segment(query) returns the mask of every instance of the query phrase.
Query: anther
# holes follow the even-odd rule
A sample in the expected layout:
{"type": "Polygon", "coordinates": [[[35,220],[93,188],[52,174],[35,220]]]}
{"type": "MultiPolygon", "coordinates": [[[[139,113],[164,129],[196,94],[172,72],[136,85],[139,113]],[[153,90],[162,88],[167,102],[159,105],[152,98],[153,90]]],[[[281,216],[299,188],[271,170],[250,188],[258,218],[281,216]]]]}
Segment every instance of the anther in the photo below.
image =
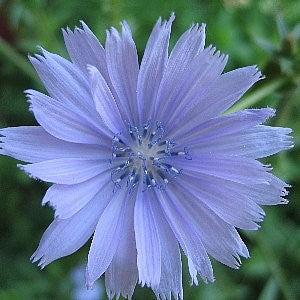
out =
{"type": "Polygon", "coordinates": [[[166,183],[170,182],[168,180],[161,170],[157,170],[158,175],[162,178],[165,183],[166,183]]]}
{"type": "Polygon", "coordinates": [[[121,139],[116,136],[114,136],[113,139],[113,144],[118,142],[119,143],[124,144],[124,143],[121,139]]]}
{"type": "Polygon", "coordinates": [[[129,133],[130,135],[134,142],[135,140],[136,142],[136,138],[134,134],[133,128],[130,124],[129,131],[129,133]]]}
{"type": "Polygon", "coordinates": [[[129,184],[132,183],[136,176],[136,169],[134,168],[130,173],[128,176],[127,185],[127,186],[131,185],[129,184]]]}
{"type": "Polygon", "coordinates": [[[184,147],[184,151],[185,157],[187,160],[192,160],[192,157],[189,153],[189,151],[187,147],[184,147]]]}
{"type": "Polygon", "coordinates": [[[151,183],[154,188],[156,185],[156,180],[155,180],[153,175],[151,171],[149,171],[149,175],[151,182],[151,183]]]}
{"type": "Polygon", "coordinates": [[[130,172],[131,171],[127,169],[119,178],[118,180],[120,180],[120,181],[129,175],[130,172]]]}
{"type": "Polygon", "coordinates": [[[133,184],[131,185],[129,189],[130,189],[129,192],[130,194],[132,191],[138,183],[140,179],[140,175],[138,173],[135,177],[133,184]]]}
{"type": "Polygon", "coordinates": [[[156,153],[158,154],[165,154],[166,152],[166,150],[161,150],[156,153]]]}
{"type": "Polygon", "coordinates": [[[113,155],[113,159],[114,158],[126,157],[128,155],[125,153],[116,153],[118,154],[114,153],[113,155]]]}
{"type": "Polygon", "coordinates": [[[143,126],[143,138],[145,138],[148,132],[149,126],[149,122],[143,126]]]}

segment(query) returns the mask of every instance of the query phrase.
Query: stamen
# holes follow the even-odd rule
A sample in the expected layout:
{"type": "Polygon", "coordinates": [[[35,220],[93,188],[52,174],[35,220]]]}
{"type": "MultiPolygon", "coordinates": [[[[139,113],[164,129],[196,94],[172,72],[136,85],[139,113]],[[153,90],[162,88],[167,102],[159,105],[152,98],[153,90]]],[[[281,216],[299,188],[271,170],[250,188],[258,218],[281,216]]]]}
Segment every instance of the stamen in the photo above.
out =
{"type": "Polygon", "coordinates": [[[192,157],[189,153],[189,151],[187,147],[184,147],[185,159],[190,160],[192,160],[192,157]]]}
{"type": "Polygon", "coordinates": [[[161,150],[156,153],[158,154],[165,154],[166,152],[166,150],[161,150]]]}
{"type": "Polygon", "coordinates": [[[130,173],[128,176],[127,185],[127,187],[133,182],[136,176],[136,169],[134,168],[130,173]]]}
{"type": "Polygon", "coordinates": [[[162,123],[157,122],[155,129],[150,130],[151,127],[149,122],[142,126],[141,131],[137,126],[128,125],[128,131],[132,141],[132,145],[127,145],[121,140],[119,136],[114,136],[112,143],[112,159],[109,161],[116,166],[111,173],[111,179],[114,185],[113,191],[115,192],[122,187],[122,181],[126,182],[126,186],[131,193],[139,183],[141,177],[144,191],[152,188],[165,189],[168,184],[177,177],[182,174],[182,169],[176,169],[176,157],[183,157],[188,160],[193,159],[185,146],[183,150],[173,151],[170,150],[175,146],[175,142],[164,137],[165,132],[162,123]],[[173,157],[175,165],[169,159],[173,157]],[[163,160],[169,158],[168,163],[163,160]]]}
{"type": "Polygon", "coordinates": [[[129,133],[133,141],[136,141],[136,138],[134,133],[133,128],[131,125],[129,128],[129,133]]]}
{"type": "Polygon", "coordinates": [[[156,185],[156,181],[154,177],[153,176],[152,172],[150,171],[149,170],[149,175],[151,182],[151,184],[154,188],[156,185]]]}
{"type": "Polygon", "coordinates": [[[149,122],[143,126],[143,137],[144,139],[147,135],[148,131],[150,124],[149,126],[149,122]]]}
{"type": "Polygon", "coordinates": [[[162,138],[164,134],[164,129],[161,123],[159,122],[157,122],[156,126],[156,130],[155,130],[150,134],[148,146],[150,148],[154,145],[158,143],[162,138]]]}

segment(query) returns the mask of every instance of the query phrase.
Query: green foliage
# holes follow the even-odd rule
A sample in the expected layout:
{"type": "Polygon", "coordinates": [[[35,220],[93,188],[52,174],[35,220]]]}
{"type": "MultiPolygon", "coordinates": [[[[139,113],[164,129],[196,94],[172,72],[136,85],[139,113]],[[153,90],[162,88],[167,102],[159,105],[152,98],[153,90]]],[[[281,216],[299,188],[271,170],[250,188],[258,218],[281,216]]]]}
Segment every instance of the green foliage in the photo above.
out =
{"type": "MultiPolygon", "coordinates": [[[[268,106],[277,108],[277,116],[271,121],[273,125],[291,127],[294,131],[295,149],[265,160],[273,164],[274,172],[293,185],[289,198],[291,202],[286,206],[266,208],[267,216],[259,232],[241,232],[249,247],[252,257],[243,263],[239,271],[233,270],[214,262],[216,283],[207,285],[202,283],[197,287],[190,287],[186,264],[184,270],[185,299],[206,299],[210,300],[255,299],[263,300],[286,299],[300,299],[300,231],[298,226],[300,219],[300,205],[297,196],[300,192],[300,62],[299,48],[300,28],[300,1],[277,0],[256,1],[246,0],[207,1],[192,0],[182,1],[137,0],[133,1],[110,0],[92,0],[88,1],[76,0],[25,0],[6,1],[2,0],[0,6],[0,127],[36,124],[34,118],[27,110],[27,104],[22,91],[28,88],[43,89],[27,59],[27,54],[37,52],[36,45],[41,45],[51,51],[66,55],[60,29],[62,27],[79,25],[79,20],[84,20],[104,42],[104,29],[112,25],[117,26],[122,19],[126,19],[132,27],[140,56],[152,27],[158,16],[168,17],[173,10],[177,15],[171,41],[171,46],[183,31],[193,22],[205,22],[207,26],[207,43],[212,42],[222,51],[230,55],[228,69],[257,63],[267,77],[255,86],[231,111],[248,107],[268,106]]],[[[40,201],[46,188],[45,184],[31,180],[18,170],[13,159],[0,157],[0,194],[1,200],[0,221],[0,299],[8,300],[21,299],[70,299],[72,288],[69,274],[73,267],[85,262],[88,246],[71,256],[55,262],[42,271],[30,263],[29,258],[36,247],[43,231],[51,221],[53,213],[49,207],[40,207],[40,201]]],[[[134,299],[155,299],[149,290],[137,288],[134,299]]]]}

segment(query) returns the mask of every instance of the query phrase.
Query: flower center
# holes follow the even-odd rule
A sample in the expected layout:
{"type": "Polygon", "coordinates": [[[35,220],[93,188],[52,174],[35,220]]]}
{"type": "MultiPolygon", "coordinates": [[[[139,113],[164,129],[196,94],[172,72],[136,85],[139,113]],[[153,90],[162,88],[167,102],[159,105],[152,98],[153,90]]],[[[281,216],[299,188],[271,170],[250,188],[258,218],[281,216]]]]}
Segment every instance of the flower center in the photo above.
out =
{"type": "Polygon", "coordinates": [[[186,147],[181,151],[171,151],[175,145],[175,142],[166,138],[163,126],[159,121],[154,126],[150,126],[148,122],[140,128],[130,125],[128,131],[131,141],[130,145],[125,144],[123,140],[118,136],[114,136],[112,143],[112,156],[111,163],[115,166],[111,174],[111,179],[114,184],[114,191],[125,185],[132,191],[137,186],[140,181],[143,185],[143,191],[152,188],[164,189],[168,183],[178,176],[182,174],[182,169],[178,169],[171,164],[164,161],[166,158],[182,156],[188,160],[192,159],[186,147]]]}

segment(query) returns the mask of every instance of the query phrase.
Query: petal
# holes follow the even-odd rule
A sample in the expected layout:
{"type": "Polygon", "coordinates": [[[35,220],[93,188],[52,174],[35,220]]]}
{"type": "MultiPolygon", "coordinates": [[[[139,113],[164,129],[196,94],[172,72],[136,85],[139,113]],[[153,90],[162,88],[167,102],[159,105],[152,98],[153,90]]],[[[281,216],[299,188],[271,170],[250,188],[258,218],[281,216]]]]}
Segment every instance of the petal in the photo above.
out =
{"type": "Polygon", "coordinates": [[[109,299],[113,299],[114,296],[118,297],[121,294],[125,298],[131,299],[136,285],[138,276],[137,263],[137,255],[135,239],[134,232],[134,202],[136,198],[132,197],[128,199],[130,202],[127,206],[127,210],[125,213],[126,217],[122,229],[122,234],[120,238],[119,244],[111,263],[105,273],[105,283],[108,296],[109,299]]]}
{"type": "Polygon", "coordinates": [[[213,211],[222,219],[229,224],[242,229],[255,230],[260,227],[257,223],[262,221],[265,215],[264,211],[254,202],[250,200],[246,197],[229,181],[207,175],[197,174],[193,174],[186,172],[188,176],[184,175],[181,177],[184,181],[190,192],[213,211]]]}
{"type": "Polygon", "coordinates": [[[287,192],[286,188],[291,187],[290,186],[272,174],[268,173],[268,184],[252,184],[246,185],[233,182],[227,182],[227,186],[238,191],[242,195],[251,202],[252,201],[260,205],[270,205],[287,204],[288,202],[284,197],[288,195],[288,190],[287,192]]]}
{"type": "Polygon", "coordinates": [[[179,246],[177,241],[158,203],[158,199],[156,198],[151,200],[152,201],[153,215],[155,219],[157,225],[159,229],[158,232],[160,241],[161,249],[161,276],[159,284],[154,290],[155,294],[158,299],[171,299],[171,294],[176,299],[183,299],[182,276],[182,269],[181,256],[179,246]]]}
{"type": "Polygon", "coordinates": [[[158,108],[160,112],[158,119],[162,120],[164,122],[167,129],[173,128],[175,124],[179,122],[181,124],[183,118],[189,110],[193,110],[198,103],[200,99],[205,97],[212,87],[214,82],[215,82],[223,71],[227,62],[228,57],[225,55],[220,53],[220,51],[216,51],[216,47],[209,46],[197,55],[178,79],[177,83],[172,91],[172,93],[167,101],[168,105],[163,109],[158,108]]]}
{"type": "Polygon", "coordinates": [[[187,141],[188,142],[196,143],[213,137],[216,138],[226,135],[244,131],[256,125],[262,124],[269,118],[275,116],[275,110],[270,108],[263,108],[259,109],[248,109],[240,111],[226,115],[218,116],[210,119],[204,122],[199,122],[198,119],[193,122],[189,122],[177,130],[173,139],[177,141],[176,142],[184,145],[187,141]]]}
{"type": "Polygon", "coordinates": [[[139,274],[139,282],[142,286],[146,285],[153,288],[157,287],[160,281],[161,275],[161,250],[158,225],[156,224],[153,209],[153,205],[152,201],[155,196],[152,191],[142,192],[141,188],[142,184],[140,183],[135,206],[134,217],[134,223],[137,253],[137,263],[139,274]]]}
{"type": "Polygon", "coordinates": [[[63,158],[61,159],[57,159],[45,161],[40,162],[26,165],[18,165],[19,167],[31,176],[42,180],[47,182],[51,182],[61,184],[75,184],[80,183],[89,179],[111,168],[111,166],[108,159],[102,160],[89,160],[70,158],[63,158]]]}
{"type": "Polygon", "coordinates": [[[158,191],[157,194],[160,200],[160,204],[168,222],[174,233],[182,248],[189,260],[190,274],[193,280],[193,282],[197,283],[197,277],[196,279],[197,272],[199,273],[204,282],[213,282],[214,280],[212,266],[198,231],[197,232],[194,228],[188,221],[185,217],[183,213],[177,208],[177,204],[180,199],[177,199],[177,195],[173,191],[174,184],[173,186],[164,191],[158,191]]]}
{"type": "Polygon", "coordinates": [[[194,226],[201,236],[204,245],[209,254],[219,261],[233,268],[238,268],[240,264],[240,260],[239,255],[248,258],[249,254],[247,248],[241,239],[235,228],[224,221],[204,204],[195,197],[186,186],[184,180],[182,183],[178,184],[178,188],[176,192],[181,201],[177,203],[179,209],[183,211],[185,215],[194,226]]]}
{"type": "MultiPolygon", "coordinates": [[[[170,71],[176,64],[179,69],[184,70],[189,64],[192,60],[199,52],[203,51],[205,42],[205,29],[206,25],[202,23],[201,27],[197,22],[189,28],[185,33],[183,33],[176,43],[174,47],[171,52],[170,56],[168,60],[167,68],[166,73],[167,71],[171,75],[170,71]]],[[[179,71],[174,69],[173,71],[177,72],[179,71]]]]}
{"type": "Polygon", "coordinates": [[[211,137],[204,138],[204,141],[197,141],[193,146],[193,141],[185,144],[193,151],[197,151],[198,154],[202,153],[221,154],[233,156],[241,156],[251,158],[260,158],[272,155],[283,150],[291,149],[293,146],[292,137],[287,135],[293,131],[289,128],[273,127],[261,125],[257,125],[252,128],[235,133],[216,137],[212,135],[211,137]]]}
{"type": "Polygon", "coordinates": [[[63,28],[63,34],[65,43],[70,57],[73,63],[79,67],[83,73],[87,72],[87,65],[92,65],[96,67],[101,73],[105,79],[109,79],[106,65],[105,52],[103,47],[97,38],[85,23],[81,20],[82,29],[77,27],[73,31],[68,28],[65,31],[63,28]]]}
{"type": "Polygon", "coordinates": [[[108,143],[108,139],[104,137],[101,133],[93,128],[83,119],[78,114],[74,112],[66,105],[48,96],[33,90],[27,90],[27,94],[31,107],[30,107],[34,114],[36,119],[39,123],[47,132],[56,137],[70,142],[90,144],[108,143]]]}
{"type": "Polygon", "coordinates": [[[154,108],[154,103],[167,62],[168,56],[168,48],[172,22],[176,19],[173,13],[168,21],[163,21],[159,18],[150,36],[146,46],[143,58],[141,63],[137,86],[137,98],[138,110],[141,124],[147,122],[151,117],[152,112],[154,108]]]}
{"type": "Polygon", "coordinates": [[[194,105],[189,107],[184,111],[181,111],[180,120],[178,127],[184,126],[187,123],[191,122],[195,123],[195,119],[198,122],[203,122],[222,113],[240,99],[245,92],[256,82],[263,78],[261,73],[256,66],[250,66],[248,67],[241,68],[222,74],[221,76],[217,77],[209,87],[209,89],[205,89],[205,94],[201,91],[195,93],[195,99],[189,98],[189,99],[194,105]]]}
{"type": "Polygon", "coordinates": [[[91,201],[100,190],[104,193],[106,192],[108,193],[112,192],[111,186],[108,188],[106,188],[109,183],[111,183],[110,173],[111,172],[107,171],[90,179],[81,183],[68,185],[64,184],[55,184],[50,187],[47,191],[42,201],[42,205],[49,203],[55,210],[55,216],[61,219],[65,219],[71,217],[86,205],[90,201],[91,201]]]}
{"type": "Polygon", "coordinates": [[[86,76],[82,73],[78,67],[67,60],[55,54],[53,54],[42,49],[44,56],[38,55],[34,57],[30,57],[30,59],[47,90],[50,96],[60,102],[67,107],[92,126],[102,133],[107,135],[107,131],[103,128],[103,124],[99,118],[97,113],[94,108],[94,104],[89,88],[89,83],[86,76]]]}
{"type": "MultiPolygon", "coordinates": [[[[181,36],[177,42],[172,50],[165,69],[161,83],[159,89],[156,101],[156,109],[163,110],[166,106],[170,106],[174,96],[180,89],[180,87],[177,85],[182,83],[182,78],[183,76],[191,66],[190,65],[192,61],[199,52],[203,50],[204,46],[205,38],[205,27],[204,23],[200,28],[199,24],[195,24],[181,36]],[[176,89],[176,92],[173,90],[176,89]]],[[[199,66],[199,70],[202,68],[199,66]]]]}
{"type": "Polygon", "coordinates": [[[101,193],[94,197],[91,201],[78,212],[70,218],[66,219],[61,219],[55,218],[54,220],[45,232],[41,240],[37,249],[31,258],[35,262],[40,260],[39,264],[42,268],[58,258],[72,254],[85,244],[94,231],[100,216],[110,199],[110,197],[103,198],[101,193]]]}
{"type": "Polygon", "coordinates": [[[106,157],[108,151],[112,150],[108,147],[83,144],[71,143],[58,139],[48,133],[40,126],[22,126],[18,127],[12,127],[0,129],[0,134],[4,136],[0,138],[1,143],[0,146],[6,152],[4,153],[17,159],[31,163],[40,162],[46,160],[50,160],[60,158],[74,158],[99,159],[106,157]]]}
{"type": "Polygon", "coordinates": [[[129,204],[127,189],[117,190],[116,194],[111,194],[111,200],[100,218],[94,234],[88,257],[86,276],[87,287],[92,287],[93,283],[107,270],[115,254],[122,236],[125,217],[125,214],[128,209],[127,207],[129,204]]]}
{"type": "Polygon", "coordinates": [[[286,204],[288,203],[287,199],[282,198],[288,195],[288,190],[287,192],[286,188],[292,187],[286,183],[272,174],[269,174],[270,178],[269,183],[268,185],[251,185],[249,190],[242,190],[242,192],[255,202],[261,205],[271,205],[286,204]]]}
{"type": "Polygon", "coordinates": [[[213,87],[210,91],[205,100],[203,98],[202,105],[202,111],[206,118],[216,116],[222,113],[240,99],[245,92],[255,83],[260,80],[264,78],[261,73],[256,66],[250,66],[241,68],[222,74],[219,79],[215,83],[213,87]]]}
{"type": "Polygon", "coordinates": [[[107,36],[105,48],[107,65],[111,81],[120,101],[120,105],[125,112],[128,120],[132,120],[133,124],[137,124],[137,107],[136,98],[137,80],[139,69],[138,59],[136,47],[132,37],[131,30],[127,23],[124,21],[121,23],[122,27],[122,35],[114,28],[107,32],[107,36]]]}
{"type": "Polygon", "coordinates": [[[51,53],[41,48],[43,56],[39,55],[29,58],[36,70],[51,97],[56,99],[61,102],[70,104],[72,106],[78,107],[82,106],[83,109],[87,109],[92,103],[91,98],[88,92],[88,83],[83,73],[73,64],[67,60],[56,54],[51,53]]]}
{"type": "Polygon", "coordinates": [[[267,171],[271,170],[265,166],[261,163],[255,160],[241,157],[232,157],[219,154],[218,155],[204,154],[193,154],[191,163],[187,164],[187,160],[184,158],[179,158],[174,161],[174,158],[168,158],[163,160],[169,163],[174,163],[177,169],[182,169],[193,172],[199,174],[209,175],[227,180],[244,184],[261,184],[263,183],[268,184],[269,177],[267,171]]]}
{"type": "Polygon", "coordinates": [[[94,66],[89,66],[88,69],[90,74],[91,88],[92,94],[95,104],[97,111],[101,117],[104,123],[110,131],[116,134],[126,131],[125,126],[120,113],[119,109],[115,100],[104,79],[98,70],[94,66]]]}

